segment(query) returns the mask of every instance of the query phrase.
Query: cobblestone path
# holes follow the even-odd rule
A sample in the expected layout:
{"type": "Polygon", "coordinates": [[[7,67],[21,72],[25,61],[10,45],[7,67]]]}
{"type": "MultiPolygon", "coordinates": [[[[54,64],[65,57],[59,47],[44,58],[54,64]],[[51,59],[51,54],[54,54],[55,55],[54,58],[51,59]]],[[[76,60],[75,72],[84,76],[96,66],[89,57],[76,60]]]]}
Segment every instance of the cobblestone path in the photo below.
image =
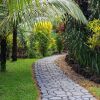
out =
{"type": "Polygon", "coordinates": [[[40,60],[36,63],[35,64],[35,72],[37,81],[41,91],[42,100],[96,100],[88,91],[74,82],[66,76],[63,72],[54,62],[59,56],[60,58],[60,55],[56,56],[53,56],[44,58],[40,60]]]}

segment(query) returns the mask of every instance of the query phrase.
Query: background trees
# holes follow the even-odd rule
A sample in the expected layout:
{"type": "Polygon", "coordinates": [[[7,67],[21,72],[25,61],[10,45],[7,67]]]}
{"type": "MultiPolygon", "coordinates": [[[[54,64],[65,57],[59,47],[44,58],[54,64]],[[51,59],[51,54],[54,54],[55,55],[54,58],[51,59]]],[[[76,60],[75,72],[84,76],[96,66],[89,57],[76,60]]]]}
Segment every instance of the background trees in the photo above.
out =
{"type": "MultiPolygon", "coordinates": [[[[61,15],[63,15],[64,12],[67,12],[72,16],[78,20],[80,20],[84,23],[87,23],[87,21],[83,14],[76,3],[72,1],[60,0],[62,1],[53,0],[55,1],[50,0],[47,2],[45,2],[45,1],[41,4],[39,0],[33,0],[35,1],[29,0],[6,0],[8,1],[4,0],[0,0],[0,10],[1,8],[0,12],[1,16],[0,14],[1,21],[0,22],[0,27],[2,31],[1,30],[1,34],[2,38],[4,34],[3,32],[5,29],[5,34],[8,33],[8,28],[13,34],[13,41],[12,54],[12,58],[14,62],[17,58],[17,31],[20,24],[20,20],[21,18],[21,23],[26,24],[31,26],[33,24],[34,18],[37,18],[42,16],[42,17],[44,16],[46,18],[51,18],[49,19],[53,18],[50,16],[54,16],[58,14],[61,15]],[[6,25],[6,29],[5,27],[6,25]]],[[[4,63],[2,66],[5,66],[4,63]]],[[[5,50],[5,54],[6,56],[6,52],[5,50]]],[[[2,46],[7,46],[5,45],[4,45],[2,46]]],[[[4,67],[0,67],[2,68],[4,67]]],[[[3,59],[2,60],[3,62],[3,59]]]]}

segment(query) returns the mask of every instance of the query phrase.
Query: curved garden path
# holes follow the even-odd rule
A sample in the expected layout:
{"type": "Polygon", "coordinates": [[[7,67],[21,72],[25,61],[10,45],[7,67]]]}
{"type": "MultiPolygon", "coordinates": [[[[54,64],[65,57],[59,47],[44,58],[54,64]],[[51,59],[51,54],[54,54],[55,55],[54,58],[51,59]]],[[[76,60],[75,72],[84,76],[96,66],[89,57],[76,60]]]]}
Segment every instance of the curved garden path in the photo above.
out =
{"type": "Polygon", "coordinates": [[[63,72],[54,62],[57,58],[61,56],[62,55],[57,55],[55,56],[47,57],[40,60],[36,63],[35,64],[35,72],[37,81],[41,91],[41,94],[42,100],[96,100],[87,90],[75,83],[64,74],[63,72]]]}

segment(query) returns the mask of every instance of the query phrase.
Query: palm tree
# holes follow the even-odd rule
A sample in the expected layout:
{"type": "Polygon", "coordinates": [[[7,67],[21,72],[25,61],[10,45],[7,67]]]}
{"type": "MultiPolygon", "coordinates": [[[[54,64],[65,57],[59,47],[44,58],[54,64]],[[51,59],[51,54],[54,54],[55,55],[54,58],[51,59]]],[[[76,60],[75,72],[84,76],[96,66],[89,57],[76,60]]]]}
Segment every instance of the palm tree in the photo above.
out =
{"type": "MultiPolygon", "coordinates": [[[[44,0],[45,1],[37,0],[0,0],[0,5],[6,6],[6,13],[7,13],[5,17],[1,20],[0,25],[0,26],[2,30],[6,28],[3,27],[7,26],[7,23],[11,23],[13,21],[13,37],[14,46],[13,47],[13,54],[14,52],[16,53],[17,49],[16,51],[17,47],[16,48],[17,44],[17,40],[16,42],[17,34],[17,27],[19,24],[19,20],[17,24],[16,25],[17,18],[21,18],[22,19],[22,23],[28,22],[26,23],[31,25],[31,23],[33,19],[33,18],[40,17],[52,18],[53,17],[54,19],[55,15],[62,15],[67,12],[69,14],[75,18],[76,20],[80,20],[81,21],[85,24],[87,23],[87,21],[83,14],[76,3],[74,1],[70,0],[46,0],[48,1],[44,0]]],[[[17,55],[13,55],[13,57],[15,56],[17,55]]],[[[4,35],[3,32],[2,35],[4,35]]],[[[16,60],[16,58],[13,59],[16,60]]]]}
{"type": "Polygon", "coordinates": [[[0,70],[3,72],[6,71],[6,52],[7,48],[6,37],[5,37],[1,39],[1,58],[0,56],[1,62],[1,66],[0,70]]]}
{"type": "Polygon", "coordinates": [[[18,28],[16,21],[14,21],[13,24],[13,41],[12,45],[13,43],[12,48],[12,61],[17,61],[17,26],[18,28]]]}
{"type": "MultiPolygon", "coordinates": [[[[6,37],[6,33],[5,35],[6,31],[4,29],[8,27],[2,27],[4,28],[0,28],[0,53],[1,51],[0,56],[0,71],[2,71],[2,72],[6,71],[6,54],[7,48],[6,37]],[[3,35],[2,36],[2,34],[3,34],[3,35]]],[[[2,19],[3,21],[6,16],[6,9],[5,5],[0,5],[0,21],[1,23],[2,19]]],[[[0,1],[0,3],[1,3],[1,2],[0,1]]]]}

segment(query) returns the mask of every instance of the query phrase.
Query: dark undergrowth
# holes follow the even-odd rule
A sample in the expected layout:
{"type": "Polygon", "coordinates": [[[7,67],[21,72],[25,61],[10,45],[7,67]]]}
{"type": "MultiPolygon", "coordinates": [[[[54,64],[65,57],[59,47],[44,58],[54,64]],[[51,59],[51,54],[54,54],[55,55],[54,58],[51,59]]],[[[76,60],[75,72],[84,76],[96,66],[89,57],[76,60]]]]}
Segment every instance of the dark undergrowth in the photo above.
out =
{"type": "Polygon", "coordinates": [[[66,59],[65,59],[67,63],[71,66],[74,71],[83,76],[86,78],[87,78],[91,81],[95,81],[93,82],[100,84],[100,75],[98,75],[94,73],[92,73],[90,69],[88,67],[80,65],[78,62],[79,61],[77,61],[73,58],[71,58],[67,53],[66,59]]]}

